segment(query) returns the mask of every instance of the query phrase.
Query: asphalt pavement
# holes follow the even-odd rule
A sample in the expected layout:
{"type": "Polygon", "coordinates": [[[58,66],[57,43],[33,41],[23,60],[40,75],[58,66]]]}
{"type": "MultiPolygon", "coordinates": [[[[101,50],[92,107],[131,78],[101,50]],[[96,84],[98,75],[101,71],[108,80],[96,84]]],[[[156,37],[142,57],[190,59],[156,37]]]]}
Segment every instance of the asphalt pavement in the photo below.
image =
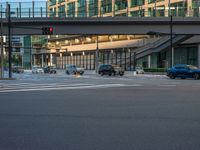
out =
{"type": "Polygon", "coordinates": [[[173,80],[169,79],[165,76],[141,75],[135,76],[128,74],[123,77],[113,77],[106,76],[102,77],[89,72],[82,76],[68,76],[61,72],[57,75],[34,75],[26,73],[22,76],[16,74],[17,80],[11,81],[0,81],[0,150],[162,150],[200,150],[200,91],[200,80],[187,79],[185,80],[177,79],[173,80]]]}

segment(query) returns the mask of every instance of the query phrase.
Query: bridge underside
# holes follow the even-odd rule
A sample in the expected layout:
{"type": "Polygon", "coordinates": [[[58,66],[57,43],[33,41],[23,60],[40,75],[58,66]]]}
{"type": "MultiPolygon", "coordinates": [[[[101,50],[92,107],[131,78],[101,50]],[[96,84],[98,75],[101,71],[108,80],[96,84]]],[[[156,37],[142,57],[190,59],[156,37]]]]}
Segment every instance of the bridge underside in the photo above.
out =
{"type": "MultiPolygon", "coordinates": [[[[177,17],[173,18],[173,22],[171,22],[169,17],[161,18],[156,17],[136,18],[132,18],[117,17],[113,18],[40,18],[20,19],[12,18],[12,35],[41,35],[42,31],[41,28],[45,26],[49,26],[53,27],[53,33],[57,35],[76,34],[93,34],[91,35],[98,34],[146,34],[149,32],[157,32],[163,34],[170,34],[170,24],[173,23],[173,34],[177,34],[186,35],[184,34],[193,35],[200,35],[200,18],[195,18],[193,17],[189,18],[177,17]]],[[[4,18],[4,23],[3,32],[5,36],[8,33],[7,22],[4,18]]]]}

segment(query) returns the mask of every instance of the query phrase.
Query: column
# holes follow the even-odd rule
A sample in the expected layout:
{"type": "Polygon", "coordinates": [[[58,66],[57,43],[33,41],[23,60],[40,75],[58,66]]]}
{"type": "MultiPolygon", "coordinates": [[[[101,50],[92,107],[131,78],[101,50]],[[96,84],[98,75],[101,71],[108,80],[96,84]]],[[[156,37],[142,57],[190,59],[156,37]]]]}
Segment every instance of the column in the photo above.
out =
{"type": "Polygon", "coordinates": [[[52,66],[52,58],[53,60],[52,54],[50,54],[50,66],[52,66]]]}
{"type": "Polygon", "coordinates": [[[131,16],[130,10],[131,4],[131,0],[127,0],[127,16],[131,16]]]}
{"type": "Polygon", "coordinates": [[[115,63],[117,66],[118,62],[117,64],[118,58],[118,52],[116,50],[115,54],[116,58],[115,56],[115,63]]]}
{"type": "Polygon", "coordinates": [[[124,56],[125,61],[124,66],[125,71],[126,69],[126,62],[127,64],[126,57],[127,57],[126,54],[127,53],[125,49],[124,56]]]}
{"type": "Polygon", "coordinates": [[[85,68],[85,55],[82,55],[82,67],[85,68]]]}
{"type": "Polygon", "coordinates": [[[198,54],[197,59],[198,63],[198,67],[200,67],[200,43],[198,46],[198,54]]]}
{"type": "Polygon", "coordinates": [[[115,15],[115,0],[112,0],[112,17],[116,16],[115,15]]]}
{"type": "Polygon", "coordinates": [[[78,17],[78,1],[75,1],[75,17],[78,17]]]}
{"type": "Polygon", "coordinates": [[[151,55],[148,55],[148,68],[151,68],[151,55]]]}
{"type": "Polygon", "coordinates": [[[86,0],[85,2],[86,4],[85,3],[86,11],[86,16],[89,17],[89,1],[86,0]]]}
{"type": "Polygon", "coordinates": [[[164,16],[167,17],[169,16],[169,0],[165,0],[164,6],[165,8],[164,16]]]}
{"type": "MultiPolygon", "coordinates": [[[[120,50],[120,68],[122,65],[122,52],[120,50]]],[[[124,50],[123,49],[123,51],[124,51],[124,50]]]]}
{"type": "Polygon", "coordinates": [[[131,50],[130,49],[129,56],[129,71],[133,70],[132,69],[131,65],[132,67],[132,61],[131,63],[132,59],[131,60],[132,56],[131,58],[132,54],[131,50]]]}
{"type": "Polygon", "coordinates": [[[145,7],[145,11],[144,14],[145,12],[144,16],[146,17],[149,16],[148,12],[148,8],[149,4],[148,6],[148,0],[145,0],[145,4],[144,9],[145,7]]]}
{"type": "Polygon", "coordinates": [[[102,14],[101,9],[101,2],[102,1],[98,0],[98,15],[100,18],[102,14]]]}
{"type": "Polygon", "coordinates": [[[33,55],[34,59],[33,60],[33,65],[36,66],[36,55],[33,55]]]}
{"type": "Polygon", "coordinates": [[[42,67],[44,67],[44,54],[42,54],[41,59],[42,63],[42,67]]]}
{"type": "Polygon", "coordinates": [[[63,57],[62,53],[60,53],[60,57],[61,65],[61,69],[63,69],[63,59],[62,55],[63,57]]]}
{"type": "Polygon", "coordinates": [[[90,70],[92,70],[92,68],[91,65],[92,67],[91,62],[91,52],[89,52],[90,65],[90,70]]]}
{"type": "Polygon", "coordinates": [[[192,0],[187,0],[187,16],[193,16],[192,4],[192,0]]]}

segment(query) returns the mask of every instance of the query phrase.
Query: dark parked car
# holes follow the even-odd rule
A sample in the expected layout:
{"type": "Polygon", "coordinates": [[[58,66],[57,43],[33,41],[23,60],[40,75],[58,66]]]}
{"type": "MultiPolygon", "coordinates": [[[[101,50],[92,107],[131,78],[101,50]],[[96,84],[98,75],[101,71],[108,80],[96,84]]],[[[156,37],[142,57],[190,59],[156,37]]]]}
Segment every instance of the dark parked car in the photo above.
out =
{"type": "Polygon", "coordinates": [[[118,75],[123,76],[124,74],[124,70],[119,66],[115,65],[103,64],[104,65],[100,65],[98,71],[98,73],[102,75],[102,76],[107,74],[107,75],[111,76],[112,75],[118,75]]]}
{"type": "Polygon", "coordinates": [[[167,77],[168,76],[172,79],[176,79],[174,78],[178,77],[182,79],[189,78],[194,78],[196,80],[200,79],[200,69],[195,66],[190,65],[178,64],[180,65],[176,65],[173,67],[168,69],[167,73],[167,77]]]}
{"type": "Polygon", "coordinates": [[[15,73],[24,73],[24,71],[23,67],[19,66],[13,66],[12,68],[12,72],[15,73]]]}
{"type": "Polygon", "coordinates": [[[44,71],[44,73],[56,74],[56,70],[54,66],[48,66],[43,69],[44,71]]]}

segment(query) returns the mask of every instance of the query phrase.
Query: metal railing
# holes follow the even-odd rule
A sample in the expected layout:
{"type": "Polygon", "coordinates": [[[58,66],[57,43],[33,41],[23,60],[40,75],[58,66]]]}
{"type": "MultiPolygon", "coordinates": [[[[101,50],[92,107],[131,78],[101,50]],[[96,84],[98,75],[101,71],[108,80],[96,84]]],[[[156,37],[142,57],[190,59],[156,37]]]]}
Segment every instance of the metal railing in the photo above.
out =
{"type": "MultiPolygon", "coordinates": [[[[70,9],[68,4],[64,5],[65,4],[61,3],[58,4],[58,0],[57,2],[50,5],[50,2],[44,1],[21,2],[11,2],[9,3],[11,7],[11,17],[14,18],[29,18],[42,17],[40,18],[47,17],[54,17],[58,18],[75,17],[115,17],[119,16],[126,17],[167,17],[171,15],[175,17],[200,17],[200,6],[196,6],[194,5],[190,10],[186,7],[171,6],[167,8],[167,7],[160,6],[154,5],[156,6],[149,4],[147,8],[146,5],[136,6],[131,5],[129,4],[125,7],[120,7],[118,8],[110,4],[112,9],[107,9],[108,4],[104,6],[102,3],[101,8],[97,7],[96,6],[95,4],[91,5],[89,0],[86,3],[87,5],[76,8],[75,9],[75,5],[71,8],[70,9]],[[62,6],[64,9],[59,8],[62,6]]],[[[2,9],[0,10],[3,14],[2,18],[6,18],[7,6],[8,2],[6,3],[0,3],[2,9]]]]}

